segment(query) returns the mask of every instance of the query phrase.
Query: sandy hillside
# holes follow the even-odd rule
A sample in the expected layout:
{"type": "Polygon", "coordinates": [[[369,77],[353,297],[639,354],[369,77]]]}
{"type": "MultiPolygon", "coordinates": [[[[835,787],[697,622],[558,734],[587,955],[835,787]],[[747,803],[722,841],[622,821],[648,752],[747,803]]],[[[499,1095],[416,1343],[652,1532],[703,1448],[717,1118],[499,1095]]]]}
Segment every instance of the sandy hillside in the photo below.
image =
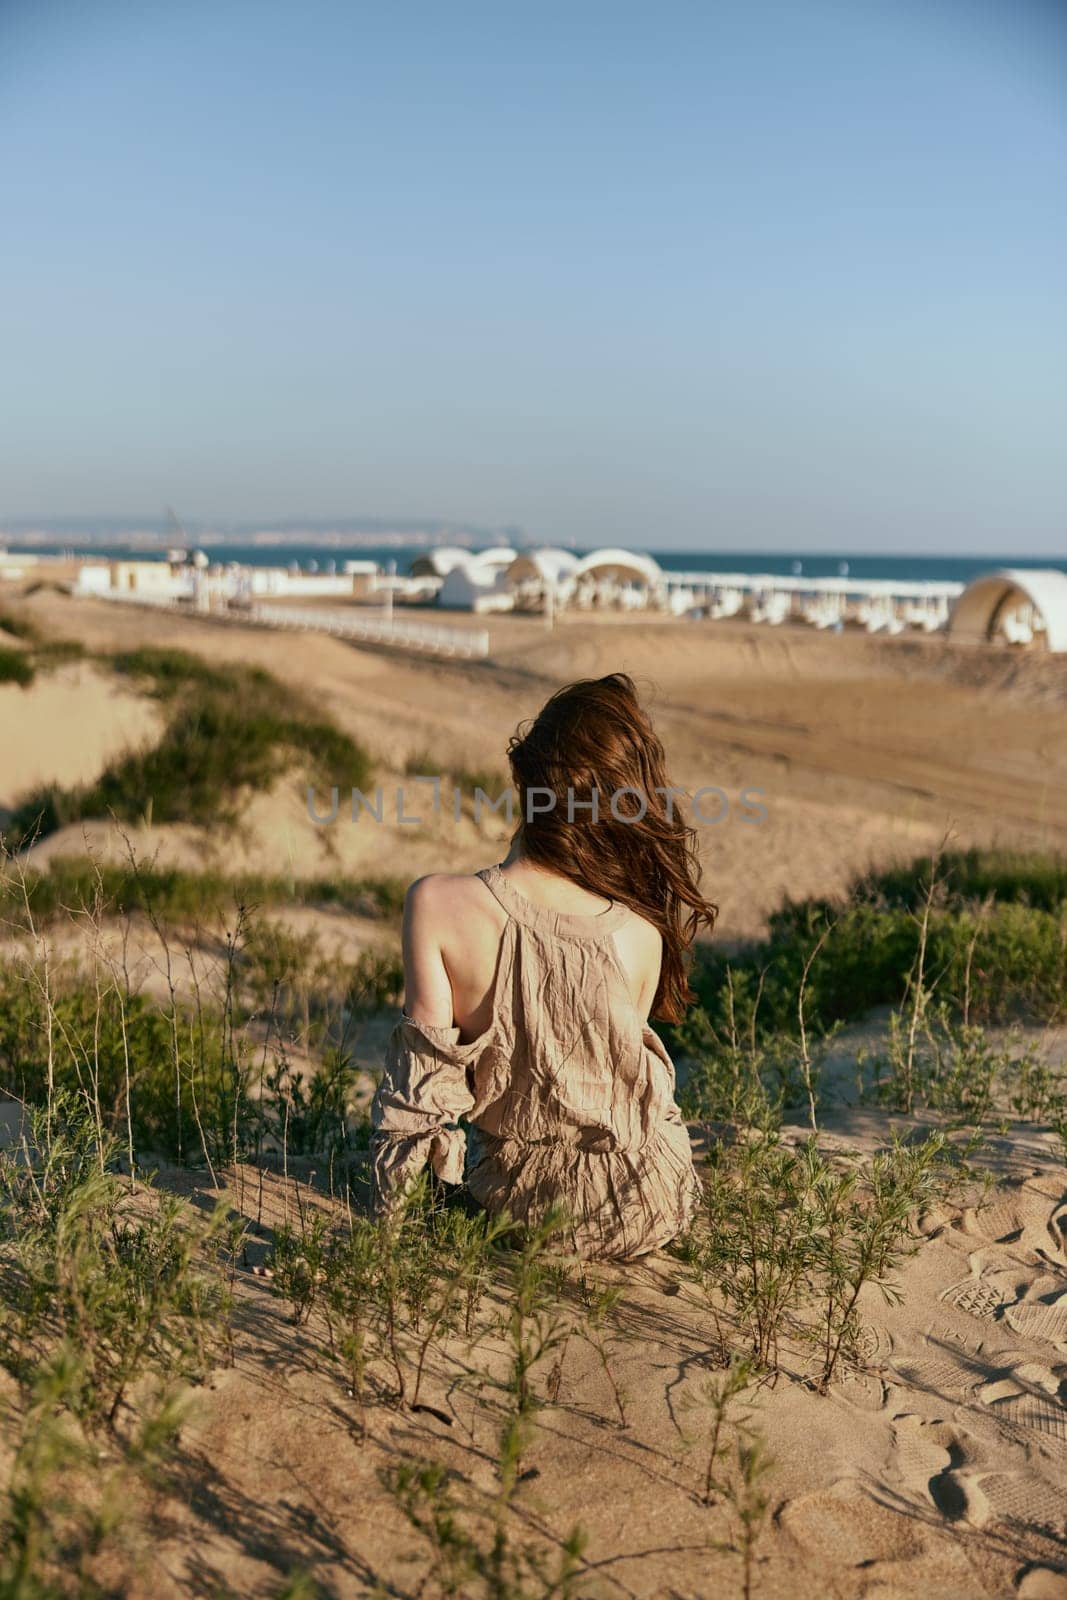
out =
{"type": "MultiPolygon", "coordinates": [[[[43,628],[80,638],[93,649],[171,643],[221,661],[255,661],[304,688],[323,709],[369,748],[384,792],[385,822],[341,820],[326,828],[308,818],[305,790],[297,777],[251,802],[236,837],[211,830],[155,830],[138,843],[139,854],[159,849],[187,862],[225,860],[303,874],[328,870],[410,876],[429,870],[472,868],[496,857],[507,830],[498,822],[430,816],[428,794],[402,778],[406,761],[424,752],[452,768],[501,771],[507,737],[554,688],[576,676],[627,669],[644,690],[666,742],[674,780],[692,790],[711,785],[725,792],[725,816],[699,826],[707,883],[721,907],[721,933],[751,935],[783,897],[839,891],[858,870],[916,855],[953,827],[959,843],[1067,848],[1067,669],[1060,660],[954,648],[937,641],[907,641],[639,620],[596,622],[567,617],[552,635],[533,619],[500,618],[491,623],[492,657],[484,662],[434,660],[352,646],[326,637],[285,635],[38,593],[26,605],[43,628]],[[760,790],[767,821],[746,822],[741,790],[760,790]],[[408,811],[424,818],[417,827],[396,819],[396,787],[404,782],[408,811]]],[[[120,739],[106,693],[78,716],[82,739],[120,739]]],[[[27,692],[18,740],[20,773],[32,768],[40,734],[32,709],[46,684],[27,692]]],[[[85,849],[81,827],[43,845],[45,853],[85,849]]],[[[724,800],[709,795],[704,814],[722,816],[724,800]]]]}

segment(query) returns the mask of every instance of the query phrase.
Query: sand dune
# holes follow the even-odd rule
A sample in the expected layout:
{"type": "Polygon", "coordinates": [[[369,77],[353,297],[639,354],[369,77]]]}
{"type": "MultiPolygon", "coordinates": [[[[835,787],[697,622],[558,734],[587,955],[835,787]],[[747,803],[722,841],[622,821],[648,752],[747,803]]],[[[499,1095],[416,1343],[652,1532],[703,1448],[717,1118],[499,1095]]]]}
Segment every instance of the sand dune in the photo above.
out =
{"type": "Polygon", "coordinates": [[[41,675],[28,690],[9,684],[0,685],[0,738],[3,747],[0,762],[0,823],[20,799],[39,785],[55,782],[70,786],[92,781],[110,758],[131,746],[150,742],[159,729],[159,708],[114,677],[89,665],[76,664],[41,675]]]}

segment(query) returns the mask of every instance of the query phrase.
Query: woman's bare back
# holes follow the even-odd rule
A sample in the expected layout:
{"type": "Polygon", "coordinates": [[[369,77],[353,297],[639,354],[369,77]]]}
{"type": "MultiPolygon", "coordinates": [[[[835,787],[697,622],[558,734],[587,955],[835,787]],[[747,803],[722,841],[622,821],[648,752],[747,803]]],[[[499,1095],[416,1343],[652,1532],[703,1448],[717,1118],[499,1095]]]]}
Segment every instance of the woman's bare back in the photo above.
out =
{"type": "MultiPolygon", "coordinates": [[[[494,978],[508,915],[479,875],[435,874],[417,880],[407,892],[404,919],[405,1011],[409,1016],[436,1025],[459,1027],[461,1039],[475,1038],[488,1026],[494,978]]],[[[535,867],[514,853],[495,870],[528,902],[546,912],[593,918],[610,910],[612,903],[563,877],[535,867]]],[[[658,930],[631,910],[610,932],[621,967],[628,978],[633,1002],[643,1020],[648,1017],[658,981],[662,943],[658,930]]]]}

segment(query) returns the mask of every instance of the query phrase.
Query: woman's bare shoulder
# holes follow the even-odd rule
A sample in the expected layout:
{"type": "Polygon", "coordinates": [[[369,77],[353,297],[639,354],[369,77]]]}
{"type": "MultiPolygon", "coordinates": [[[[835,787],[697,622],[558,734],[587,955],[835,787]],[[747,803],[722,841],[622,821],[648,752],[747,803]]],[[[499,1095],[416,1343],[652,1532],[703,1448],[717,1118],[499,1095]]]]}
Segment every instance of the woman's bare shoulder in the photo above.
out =
{"type": "Polygon", "coordinates": [[[616,946],[626,965],[634,974],[641,974],[644,978],[658,977],[662,955],[663,942],[660,931],[642,915],[629,908],[630,913],[617,927],[614,932],[616,946]]]}
{"type": "Polygon", "coordinates": [[[631,907],[626,907],[628,914],[619,927],[617,932],[633,942],[634,947],[658,956],[662,948],[662,936],[659,929],[650,921],[631,907]]]}
{"type": "Polygon", "coordinates": [[[405,917],[423,922],[443,918],[449,919],[482,908],[488,909],[489,896],[482,881],[474,874],[444,873],[429,873],[415,880],[408,888],[405,898],[405,917]]]}

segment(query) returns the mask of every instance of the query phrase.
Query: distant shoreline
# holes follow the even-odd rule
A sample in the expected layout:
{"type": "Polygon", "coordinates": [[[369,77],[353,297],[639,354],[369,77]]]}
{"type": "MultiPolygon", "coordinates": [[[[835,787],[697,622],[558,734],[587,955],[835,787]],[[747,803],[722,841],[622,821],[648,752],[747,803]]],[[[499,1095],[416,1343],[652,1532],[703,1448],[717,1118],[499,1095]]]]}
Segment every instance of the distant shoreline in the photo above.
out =
{"type": "MultiPolygon", "coordinates": [[[[848,575],[854,579],[967,582],[981,573],[1003,567],[1067,569],[1064,559],[1019,556],[1014,554],[968,556],[833,552],[775,552],[729,549],[672,550],[643,546],[666,572],[707,571],[762,573],[777,576],[803,575],[815,578],[848,575]]],[[[398,574],[405,575],[414,557],[435,545],[448,544],[476,550],[497,542],[488,537],[462,542],[454,537],[426,541],[371,539],[314,543],[297,539],[248,542],[238,540],[196,539],[189,537],[184,548],[203,548],[214,562],[264,566],[315,565],[322,571],[334,562],[339,569],[346,559],[371,559],[383,566],[395,561],[398,574]]],[[[104,561],[139,557],[163,557],[175,542],[122,541],[78,543],[56,539],[35,543],[11,538],[9,553],[54,556],[71,554],[80,559],[104,561]]],[[[574,548],[577,555],[587,554],[585,546],[574,548]]]]}

